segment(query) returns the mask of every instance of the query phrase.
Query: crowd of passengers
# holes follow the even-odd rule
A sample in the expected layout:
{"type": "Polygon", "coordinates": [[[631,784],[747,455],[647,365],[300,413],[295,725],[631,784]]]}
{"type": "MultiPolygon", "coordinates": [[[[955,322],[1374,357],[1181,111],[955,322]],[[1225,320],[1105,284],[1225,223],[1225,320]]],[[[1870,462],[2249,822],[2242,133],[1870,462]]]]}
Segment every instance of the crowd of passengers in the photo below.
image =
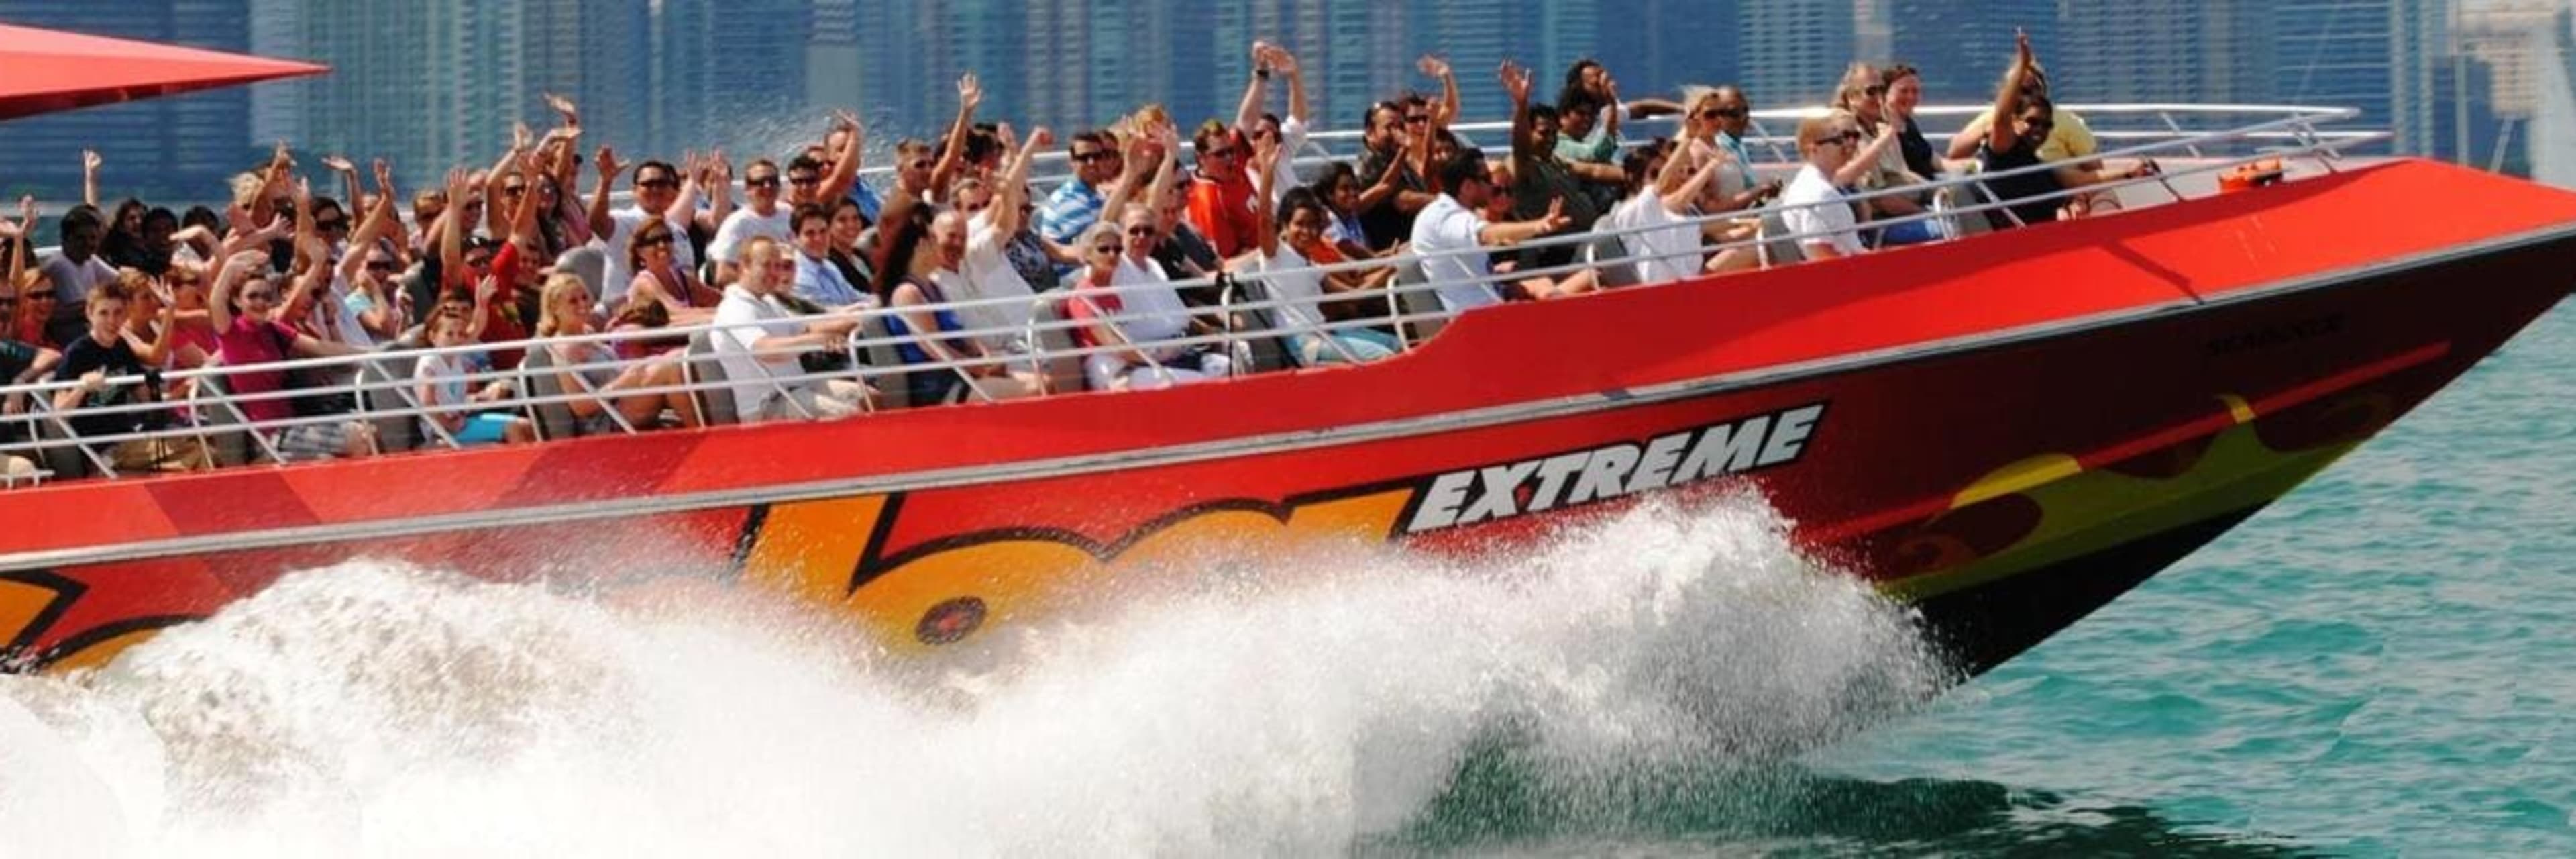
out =
{"type": "MultiPolygon", "coordinates": [[[[1378,360],[1402,348],[1384,290],[1414,263],[1447,313],[1944,239],[1931,194],[1858,195],[1960,173],[2052,165],[1970,186],[2007,205],[1981,226],[2001,228],[2079,216],[2109,200],[2073,189],[2155,171],[2152,161],[2110,172],[2080,117],[2054,108],[2027,39],[2020,39],[1993,105],[1937,150],[1914,119],[1921,80],[1908,65],[1852,65],[1829,111],[1798,123],[1796,172],[1787,181],[1759,176],[1747,144],[1752,104],[1740,86],[1688,87],[1679,99],[1625,99],[1601,62],[1574,62],[1553,103],[1534,100],[1534,73],[1506,62],[1497,75],[1514,108],[1508,149],[1487,154],[1454,135],[1460,82],[1436,56],[1417,65],[1439,88],[1370,105],[1359,161],[1297,166],[1312,120],[1298,58],[1261,42],[1236,116],[1195,126],[1184,171],[1181,128],[1157,106],[1067,138],[978,121],[983,92],[972,74],[958,81],[958,112],[942,141],[900,140],[887,188],[859,181],[866,134],[853,114],[836,111],[820,141],[737,166],[720,151],[630,162],[608,144],[585,148],[577,106],[546,95],[559,123],[541,134],[522,126],[488,168],[456,168],[403,202],[388,165],[327,156],[310,179],[283,142],[266,163],[233,178],[228,209],[176,213],[128,198],[107,214],[97,206],[98,156],[84,153],[85,201],[59,218],[59,251],[34,260],[35,203],[0,224],[8,274],[0,289],[0,383],[67,382],[45,402],[120,472],[208,469],[217,460],[193,435],[149,431],[206,417],[205,395],[225,394],[262,435],[261,452],[289,461],[375,454],[379,436],[348,395],[351,367],[258,371],[281,360],[439,347],[406,362],[424,439],[462,446],[534,440],[522,347],[470,348],[547,336],[545,369],[581,434],[700,425],[681,337],[652,336],[652,329],[706,324],[741,421],[842,417],[883,405],[893,383],[910,405],[1021,397],[1062,388],[1148,389],[1229,376],[1246,357],[1225,343],[1220,290],[1239,276],[1268,290],[1289,362],[1300,365],[1378,360]],[[1039,295],[1057,296],[1082,357],[1080,379],[1050,378],[1029,335],[1039,295]],[[842,351],[867,310],[877,310],[900,361],[925,368],[858,381],[842,351]],[[1616,262],[1583,266],[1581,242],[1537,242],[1596,230],[1620,236],[1616,262]],[[1029,184],[1033,162],[1061,144],[1073,175],[1041,196],[1029,184]],[[1676,113],[1678,134],[1631,144],[1622,124],[1676,113]],[[165,380],[161,373],[217,365],[239,368],[220,379],[165,380]],[[1765,255],[1765,225],[1795,249],[1765,255]],[[1284,85],[1286,114],[1267,112],[1272,84],[1284,85]],[[621,181],[634,202],[611,207],[621,181]]],[[[28,437],[28,393],[8,394],[0,442],[28,437]]]]}

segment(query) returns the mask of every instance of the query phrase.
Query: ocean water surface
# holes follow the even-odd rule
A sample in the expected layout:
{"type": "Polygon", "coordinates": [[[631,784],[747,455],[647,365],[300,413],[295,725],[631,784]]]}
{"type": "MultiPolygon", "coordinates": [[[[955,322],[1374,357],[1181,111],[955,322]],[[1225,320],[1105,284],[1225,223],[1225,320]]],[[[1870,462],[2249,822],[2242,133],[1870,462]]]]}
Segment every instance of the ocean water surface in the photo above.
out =
{"type": "Polygon", "coordinates": [[[1529,557],[1476,569],[1367,550],[1296,557],[1281,571],[1216,565],[1182,586],[1122,595],[1116,611],[1011,630],[948,663],[873,659],[844,626],[767,598],[690,582],[644,591],[480,582],[452,571],[364,561],[299,574],[206,622],[172,630],[78,681],[0,676],[0,856],[1409,855],[2183,855],[2576,854],[2576,487],[2576,313],[2561,309],[2386,434],[2264,514],[2040,648],[1961,688],[1914,634],[1908,614],[1790,550],[1777,517],[1752,498],[1692,510],[1646,507],[1529,557]]]}

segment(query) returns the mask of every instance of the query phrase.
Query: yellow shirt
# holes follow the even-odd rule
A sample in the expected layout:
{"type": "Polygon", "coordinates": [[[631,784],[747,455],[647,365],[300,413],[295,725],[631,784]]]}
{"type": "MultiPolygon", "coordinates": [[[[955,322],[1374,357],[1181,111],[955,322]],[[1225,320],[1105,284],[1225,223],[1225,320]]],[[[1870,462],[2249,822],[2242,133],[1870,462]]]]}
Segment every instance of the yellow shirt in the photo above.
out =
{"type": "MultiPolygon", "coordinates": [[[[2061,107],[2055,110],[2053,116],[2054,124],[2050,134],[2039,149],[2038,155],[2041,160],[2053,162],[2091,157],[2099,153],[2099,145],[2088,124],[2076,113],[2061,107]]],[[[1959,133],[1980,139],[1985,137],[1992,121],[1992,110],[1977,116],[1959,133]]]]}

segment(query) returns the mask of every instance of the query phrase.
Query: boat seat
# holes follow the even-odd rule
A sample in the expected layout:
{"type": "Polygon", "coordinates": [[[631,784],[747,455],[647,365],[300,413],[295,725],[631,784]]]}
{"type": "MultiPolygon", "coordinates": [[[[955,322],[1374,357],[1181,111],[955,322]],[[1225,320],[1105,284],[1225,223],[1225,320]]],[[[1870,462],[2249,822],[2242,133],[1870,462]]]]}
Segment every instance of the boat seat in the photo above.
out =
{"type": "MultiPolygon", "coordinates": [[[[1422,314],[1444,314],[1443,308],[1434,289],[1414,289],[1395,296],[1400,302],[1400,312],[1407,316],[1422,314]]],[[[1399,264],[1398,273],[1393,280],[1393,285],[1400,288],[1419,286],[1427,282],[1427,277],[1418,258],[1409,257],[1399,264]]],[[[1407,326],[1411,332],[1407,344],[1417,343],[1435,336],[1447,323],[1445,316],[1411,320],[1407,326]]]]}
{"type": "Polygon", "coordinates": [[[1040,358],[1040,367],[1051,393],[1075,393],[1087,390],[1087,378],[1083,369],[1083,357],[1072,354],[1079,348],[1069,328],[1061,326],[1066,320],[1062,298],[1070,293],[1067,288],[1058,287],[1044,291],[1034,305],[1032,314],[1037,326],[1033,345],[1040,358]]]}
{"type": "MultiPolygon", "coordinates": [[[[1234,312],[1235,319],[1229,321],[1238,335],[1238,341],[1246,345],[1250,359],[1248,373],[1262,373],[1295,368],[1303,365],[1287,346],[1275,308],[1252,308],[1234,312]]],[[[1271,294],[1264,281],[1253,278],[1232,279],[1234,300],[1237,304],[1270,301],[1271,294]]]]}
{"type": "MultiPolygon", "coordinates": [[[[522,377],[522,390],[531,398],[555,397],[565,395],[559,375],[553,370],[553,357],[550,350],[538,346],[527,351],[518,369],[522,377]]],[[[578,436],[579,421],[565,402],[529,403],[527,412],[541,440],[569,439],[578,436]]]]}
{"type": "MultiPolygon", "coordinates": [[[[1637,261],[1629,259],[1630,251],[1623,236],[1604,234],[1593,237],[1583,248],[1584,261],[1594,269],[1600,286],[1606,288],[1632,286],[1641,282],[1637,261]]],[[[1595,226],[1595,230],[1610,226],[1610,216],[1604,216],[1595,226]]]]}
{"type": "Polygon", "coordinates": [[[904,363],[894,349],[890,339],[891,335],[883,314],[865,315],[859,337],[872,342],[862,350],[862,358],[869,366],[882,371],[877,378],[878,398],[883,408],[891,410],[907,408],[910,404],[908,379],[904,371],[900,370],[904,363]]]}
{"type": "Polygon", "coordinates": [[[244,416],[238,412],[238,405],[224,402],[229,395],[223,383],[224,377],[216,375],[199,376],[188,400],[199,423],[201,441],[218,467],[235,467],[250,462],[259,451],[250,438],[250,430],[242,426],[244,416]]]}
{"type": "Polygon", "coordinates": [[[691,335],[682,366],[686,383],[691,387],[702,421],[709,426],[734,424],[739,422],[738,407],[723,363],[717,356],[708,332],[700,331],[691,335]]]}
{"type": "Polygon", "coordinates": [[[408,395],[418,357],[389,349],[362,363],[359,376],[363,390],[361,405],[375,431],[379,452],[386,453],[409,451],[420,445],[419,418],[406,413],[414,409],[413,395],[408,395]],[[391,382],[395,387],[376,387],[391,382]]]}
{"type": "Polygon", "coordinates": [[[580,278],[588,290],[594,302],[602,301],[606,260],[603,248],[583,246],[566,250],[557,257],[553,267],[556,272],[573,274],[580,278]]]}
{"type": "Polygon", "coordinates": [[[1781,212],[1775,205],[1762,207],[1760,217],[1760,234],[1757,247],[1760,251],[1764,267],[1792,265],[1807,261],[1796,240],[1786,238],[1791,232],[1786,225],[1781,212]]]}
{"type": "Polygon", "coordinates": [[[41,441],[60,443],[40,448],[36,458],[40,468],[52,472],[51,480],[69,480],[89,476],[95,473],[88,458],[60,425],[50,417],[52,410],[49,404],[37,402],[38,398],[30,397],[30,414],[44,413],[44,418],[34,421],[36,438],[41,441]]]}

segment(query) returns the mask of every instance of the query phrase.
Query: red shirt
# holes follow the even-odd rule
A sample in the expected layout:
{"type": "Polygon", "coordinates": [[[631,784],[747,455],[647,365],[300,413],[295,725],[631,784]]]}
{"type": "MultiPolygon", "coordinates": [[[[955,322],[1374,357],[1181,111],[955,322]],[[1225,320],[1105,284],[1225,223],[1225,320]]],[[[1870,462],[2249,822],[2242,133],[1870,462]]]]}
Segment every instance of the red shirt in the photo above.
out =
{"type": "MultiPolygon", "coordinates": [[[[505,243],[492,259],[491,276],[497,285],[495,291],[487,306],[480,342],[488,343],[523,340],[529,336],[529,328],[519,319],[515,292],[520,261],[517,243],[505,243]]],[[[515,370],[524,357],[524,349],[492,349],[490,358],[494,367],[501,370],[515,370]]]]}
{"type": "MultiPolygon", "coordinates": [[[[299,335],[293,328],[282,323],[259,319],[246,313],[232,316],[232,326],[218,335],[219,352],[225,365],[236,368],[226,376],[225,383],[233,395],[276,392],[284,387],[286,376],[283,370],[261,370],[248,368],[286,360],[286,350],[299,335]]],[[[240,406],[245,416],[253,421],[278,420],[293,417],[293,407],[288,399],[241,400],[240,406]]]]}
{"type": "Polygon", "coordinates": [[[1237,175],[1228,179],[1212,179],[1202,176],[1194,178],[1189,189],[1187,218],[1212,244],[1220,257],[1229,259],[1254,248],[1258,241],[1258,226],[1251,203],[1254,187],[1245,175],[1237,175]]]}

